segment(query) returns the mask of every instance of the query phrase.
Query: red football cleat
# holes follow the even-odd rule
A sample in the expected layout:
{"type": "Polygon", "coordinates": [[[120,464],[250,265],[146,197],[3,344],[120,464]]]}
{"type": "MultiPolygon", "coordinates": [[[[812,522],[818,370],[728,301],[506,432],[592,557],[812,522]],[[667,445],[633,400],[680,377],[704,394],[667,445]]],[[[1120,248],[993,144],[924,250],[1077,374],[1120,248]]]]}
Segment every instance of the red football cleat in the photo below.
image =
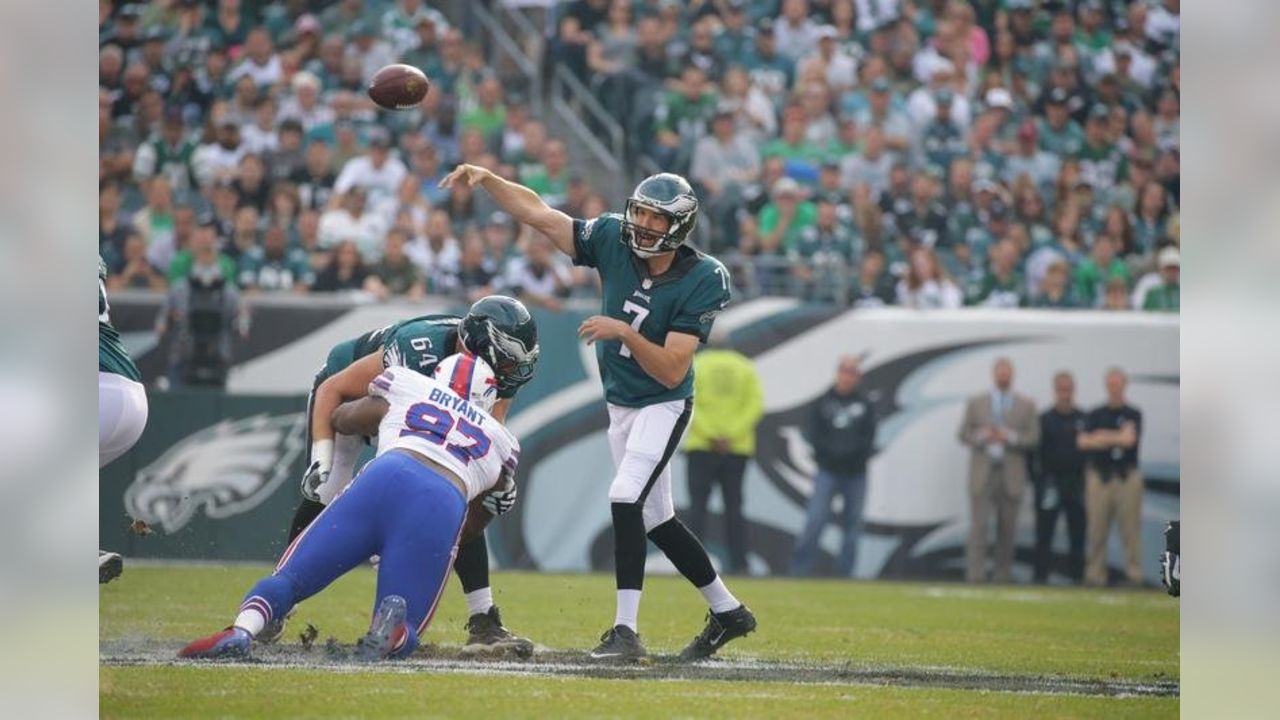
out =
{"type": "Polygon", "coordinates": [[[248,657],[253,638],[247,630],[232,626],[207,637],[195,640],[177,652],[179,657],[194,659],[243,658],[248,657]]]}

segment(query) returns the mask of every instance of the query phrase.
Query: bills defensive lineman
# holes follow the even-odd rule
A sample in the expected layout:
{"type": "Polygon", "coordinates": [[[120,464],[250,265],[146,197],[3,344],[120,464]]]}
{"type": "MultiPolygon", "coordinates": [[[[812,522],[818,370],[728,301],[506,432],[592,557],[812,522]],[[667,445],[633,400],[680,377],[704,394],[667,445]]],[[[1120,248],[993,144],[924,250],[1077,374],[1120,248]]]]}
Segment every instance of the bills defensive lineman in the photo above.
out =
{"type": "Polygon", "coordinates": [[[333,426],[341,433],[378,437],[377,455],[286,550],[273,574],[260,580],[245,596],[232,627],[188,644],[178,655],[189,658],[246,657],[254,639],[275,618],[284,616],[299,602],[315,594],[374,554],[380,555],[374,616],[369,633],[357,644],[357,657],[368,660],[405,657],[413,651],[430,621],[453,562],[471,500],[512,482],[520,453],[516,438],[489,413],[497,398],[497,380],[488,363],[472,354],[459,353],[442,360],[432,378],[401,367],[387,368],[369,384],[369,396],[340,406],[333,413],[333,426]]]}

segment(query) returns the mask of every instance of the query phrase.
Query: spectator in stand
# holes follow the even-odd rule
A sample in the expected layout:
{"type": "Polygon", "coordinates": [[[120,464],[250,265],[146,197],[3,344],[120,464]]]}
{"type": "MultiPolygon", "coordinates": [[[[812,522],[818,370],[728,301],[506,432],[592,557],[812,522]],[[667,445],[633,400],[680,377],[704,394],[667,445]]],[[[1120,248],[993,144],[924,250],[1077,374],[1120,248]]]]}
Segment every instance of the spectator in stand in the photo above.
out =
{"type": "Polygon", "coordinates": [[[694,22],[685,51],[678,61],[679,67],[699,67],[713,84],[722,80],[725,67],[724,59],[719,55],[715,47],[713,27],[719,24],[709,15],[704,15],[701,19],[694,22]]]}
{"type": "Polygon", "coordinates": [[[726,0],[722,7],[720,19],[722,24],[721,31],[713,38],[717,55],[730,65],[742,65],[753,51],[753,30],[748,26],[749,16],[746,8],[747,4],[746,0],[726,0]]]}
{"type": "Polygon", "coordinates": [[[331,202],[332,208],[324,212],[320,219],[319,230],[320,248],[331,252],[342,242],[353,242],[362,256],[371,262],[376,261],[380,256],[385,228],[381,217],[367,209],[366,195],[362,187],[357,185],[340,195],[335,195],[331,202]]]}
{"type": "Polygon", "coordinates": [[[798,69],[803,77],[811,68],[817,68],[831,92],[838,95],[854,88],[857,83],[857,67],[856,62],[839,43],[839,32],[833,25],[822,25],[817,28],[816,33],[817,38],[816,49],[807,48],[804,59],[799,62],[798,69]]]}
{"type": "MultiPolygon", "coordinates": [[[[113,180],[104,180],[99,183],[99,252],[113,272],[118,270],[122,264],[127,233],[132,229],[127,221],[120,214],[121,192],[119,183],[113,180]]],[[[144,250],[146,245],[144,237],[144,250]]]]}
{"type": "Polygon", "coordinates": [[[781,157],[786,164],[786,173],[792,177],[806,179],[809,183],[816,177],[819,164],[825,155],[825,149],[807,140],[807,130],[808,122],[803,110],[797,107],[792,107],[784,111],[781,136],[765,144],[762,150],[762,156],[766,159],[773,157],[781,157]]]}
{"type": "Polygon", "coordinates": [[[1031,400],[1012,389],[1014,369],[1008,358],[998,358],[993,366],[994,388],[968,399],[958,434],[960,442],[970,449],[968,493],[970,501],[970,527],[966,548],[966,582],[976,583],[987,582],[987,553],[990,519],[994,510],[996,529],[993,580],[999,583],[1011,582],[1015,545],[1017,516],[1026,483],[1027,465],[1026,456],[1040,446],[1040,428],[1034,404],[1031,400]]]}
{"type": "Polygon", "coordinates": [[[1081,261],[1075,271],[1074,277],[1075,293],[1083,307],[1097,307],[1103,303],[1105,295],[1109,290],[1111,280],[1119,279],[1127,289],[1131,279],[1128,267],[1123,261],[1116,257],[1116,247],[1113,239],[1108,233],[1100,233],[1095,238],[1088,257],[1081,261]]]}
{"type": "Polygon", "coordinates": [[[1027,304],[1029,307],[1040,308],[1069,309],[1080,307],[1074,296],[1071,286],[1069,266],[1065,260],[1058,259],[1053,261],[1048,267],[1040,286],[1039,292],[1034,295],[1027,304]]]}
{"type": "Polygon", "coordinates": [[[301,206],[308,209],[321,210],[328,207],[336,180],[336,175],[332,168],[330,146],[321,139],[312,139],[305,150],[303,166],[292,173],[288,180],[297,187],[301,206]]]}
{"type": "Polygon", "coordinates": [[[851,290],[850,302],[853,307],[860,308],[880,307],[893,305],[895,300],[895,290],[893,278],[887,271],[884,254],[878,250],[870,249],[863,252],[858,273],[851,290]]]}
{"type": "Polygon", "coordinates": [[[370,276],[355,242],[347,239],[338,243],[333,253],[333,259],[327,267],[317,275],[312,288],[315,292],[326,292],[371,291],[366,282],[370,276]]]}
{"type": "Polygon", "coordinates": [[[1133,228],[1135,251],[1150,258],[1154,254],[1156,247],[1165,236],[1170,209],[1166,192],[1159,183],[1149,182],[1139,190],[1139,201],[1134,209],[1133,228]]]}
{"type": "Polygon", "coordinates": [[[343,167],[334,184],[334,190],[339,193],[344,193],[353,187],[361,187],[373,203],[389,197],[394,197],[400,183],[409,172],[400,159],[391,155],[391,139],[384,129],[380,128],[370,134],[367,153],[351,159],[343,167]]]}
{"type": "Polygon", "coordinates": [[[561,207],[566,203],[570,174],[568,168],[568,152],[564,142],[553,138],[545,143],[542,158],[542,170],[531,175],[525,179],[525,186],[539,194],[545,202],[553,207],[561,207]]]}
{"type": "Polygon", "coordinates": [[[424,230],[424,235],[412,240],[405,252],[418,268],[424,278],[432,279],[451,268],[456,267],[461,258],[461,248],[453,233],[451,222],[448,213],[441,209],[435,209],[429,215],[424,230]]]}
{"type": "Polygon", "coordinates": [[[1085,476],[1085,487],[1087,536],[1085,581],[1092,586],[1105,586],[1108,582],[1107,542],[1113,522],[1118,525],[1124,548],[1124,574],[1129,584],[1140,586],[1143,582],[1140,545],[1141,510],[1144,482],[1139,467],[1139,443],[1142,431],[1142,413],[1126,401],[1127,374],[1119,368],[1110,368],[1105,375],[1107,402],[1088,413],[1083,432],[1078,434],[1078,447],[1090,454],[1085,476]]]}
{"type": "Polygon", "coordinates": [[[949,88],[943,88],[935,94],[936,115],[921,129],[920,151],[921,157],[920,161],[941,168],[948,168],[953,160],[969,154],[969,148],[963,129],[954,121],[953,110],[954,93],[949,88]]]}
{"type": "Polygon", "coordinates": [[[476,89],[474,101],[471,107],[460,115],[459,122],[464,130],[476,129],[481,133],[488,145],[496,142],[505,124],[507,108],[503,100],[502,88],[497,78],[492,76],[483,80],[476,89]]]}
{"type": "Polygon", "coordinates": [[[1158,252],[1158,271],[1159,283],[1146,290],[1140,306],[1144,311],[1180,312],[1180,254],[1175,246],[1168,246],[1158,252]]]}
{"type": "Polygon", "coordinates": [[[371,278],[368,286],[371,293],[381,300],[402,296],[409,301],[420,301],[425,293],[425,282],[419,269],[409,258],[405,251],[410,236],[404,228],[394,227],[386,235],[383,257],[371,269],[371,278]]]}
{"type": "Polygon", "coordinates": [[[1027,177],[1035,186],[1038,191],[1042,193],[1052,188],[1060,168],[1060,161],[1058,157],[1040,148],[1038,144],[1036,126],[1032,121],[1026,120],[1018,126],[1015,152],[1007,158],[1002,173],[1002,178],[1007,184],[1014,185],[1021,177],[1027,177]]]}
{"type": "Polygon", "coordinates": [[[863,145],[860,153],[845,156],[841,161],[841,183],[843,187],[851,189],[862,184],[869,186],[873,194],[877,195],[888,188],[890,175],[894,162],[894,158],[887,148],[884,134],[880,128],[871,125],[862,133],[863,145]]]}
{"type": "Polygon", "coordinates": [[[752,83],[760,87],[767,96],[773,99],[775,105],[780,109],[785,101],[795,75],[795,63],[791,58],[779,52],[775,30],[776,24],[772,18],[767,17],[757,20],[755,30],[756,42],[754,50],[743,63],[751,76],[752,83]]]}
{"type": "Polygon", "coordinates": [[[795,244],[787,250],[793,276],[804,289],[801,296],[814,301],[823,302],[845,302],[848,290],[847,279],[856,263],[860,249],[855,244],[855,237],[849,226],[839,221],[836,204],[830,198],[820,198],[816,204],[816,219],[814,224],[801,230],[795,244]]]}
{"type": "Polygon", "coordinates": [[[587,72],[587,50],[596,29],[606,18],[609,0],[573,0],[559,19],[558,32],[551,48],[552,57],[563,63],[579,77],[585,77],[587,72]]]}
{"type": "Polygon", "coordinates": [[[239,259],[239,283],[247,295],[258,292],[291,292],[305,295],[316,279],[302,250],[289,247],[286,233],[283,227],[274,224],[264,232],[262,246],[252,246],[242,253],[239,259]]]}
{"type": "Polygon", "coordinates": [[[910,253],[908,270],[904,277],[897,283],[896,290],[897,304],[907,307],[920,309],[943,308],[960,308],[963,304],[963,293],[939,262],[933,250],[926,247],[918,247],[910,253]]]}
{"type": "Polygon", "coordinates": [[[276,102],[270,95],[263,95],[257,99],[254,106],[252,122],[244,124],[241,129],[242,144],[247,153],[265,155],[275,152],[279,147],[279,137],[276,125],[276,102]]]}
{"type": "Polygon", "coordinates": [[[174,224],[174,208],[170,182],[166,176],[155,176],[146,184],[146,205],[140,209],[132,216],[130,224],[143,238],[147,246],[146,254],[150,262],[159,266],[167,259],[172,258],[175,251],[173,242],[174,224]]]}
{"type": "Polygon", "coordinates": [[[172,107],[165,114],[162,130],[140,146],[135,154],[132,169],[134,180],[141,183],[157,175],[163,175],[169,180],[172,190],[181,193],[189,191],[197,186],[194,161],[197,145],[194,139],[186,137],[186,130],[181,111],[172,107]]]}
{"type": "MultiPolygon", "coordinates": [[[[734,216],[742,202],[745,189],[757,181],[760,174],[760,158],[758,149],[744,132],[736,127],[732,110],[721,106],[711,121],[711,132],[697,141],[693,154],[689,177],[700,189],[700,199],[714,227],[722,229],[735,226],[734,216]]],[[[736,245],[736,237],[726,237],[722,242],[729,246],[736,245]]]]}
{"type": "Polygon", "coordinates": [[[356,79],[360,86],[367,86],[379,69],[396,62],[396,55],[390,44],[381,39],[372,22],[361,20],[350,26],[349,38],[351,43],[347,50],[346,61],[353,61],[358,69],[358,75],[356,79]]]}
{"type": "Polygon", "coordinates": [[[242,156],[236,178],[232,181],[231,186],[237,197],[237,206],[250,206],[260,213],[266,210],[269,200],[269,185],[264,161],[260,155],[250,153],[242,156]]]}
{"type": "Polygon", "coordinates": [[[202,278],[206,285],[219,279],[233,285],[238,278],[235,263],[230,257],[218,251],[219,241],[216,221],[210,215],[205,215],[198,222],[198,226],[193,234],[190,247],[177,251],[168,269],[168,281],[172,286],[187,281],[194,275],[202,278]]]}
{"type": "Polygon", "coordinates": [[[1072,118],[1068,105],[1070,95],[1060,87],[1049,91],[1046,97],[1043,118],[1037,118],[1037,135],[1040,148],[1059,157],[1074,157],[1083,148],[1085,139],[1084,132],[1077,122],[1072,118]]]}
{"type": "MultiPolygon", "coordinates": [[[[511,217],[503,211],[493,211],[485,223],[482,233],[486,244],[486,256],[494,262],[497,268],[505,268],[513,257],[517,257],[516,249],[513,242],[514,238],[514,229],[511,217]]],[[[580,217],[596,217],[605,211],[594,213],[583,213],[580,217]]]]}
{"type": "Polygon", "coordinates": [[[782,0],[780,15],[774,26],[778,52],[795,63],[811,52],[818,43],[820,34],[819,27],[809,16],[809,0],[782,0]]]}
{"type": "Polygon", "coordinates": [[[1025,285],[1017,266],[1021,256],[1019,250],[1012,240],[1005,239],[996,242],[989,250],[990,259],[989,268],[969,299],[969,304],[1000,308],[1017,308],[1024,303],[1024,291],[1025,285]]]}
{"type": "Polygon", "coordinates": [[[279,139],[277,149],[268,155],[267,163],[269,170],[268,181],[273,184],[285,181],[295,173],[303,169],[305,162],[303,151],[303,140],[304,134],[301,124],[294,120],[286,120],[280,123],[278,135],[279,139]]]}
{"type": "Polygon", "coordinates": [[[260,242],[259,221],[259,214],[254,207],[247,205],[242,205],[235,212],[232,227],[232,231],[227,243],[222,248],[223,252],[237,262],[245,255],[259,246],[260,242]]]}
{"type": "Polygon", "coordinates": [[[321,80],[309,71],[302,71],[295,74],[290,82],[292,95],[283,102],[280,114],[281,120],[292,120],[300,123],[305,131],[309,133],[316,128],[332,124],[335,118],[333,108],[320,102],[321,80]]]}
{"type": "Polygon", "coordinates": [[[687,479],[690,498],[688,516],[689,529],[696,537],[705,538],[707,507],[713,488],[719,485],[723,507],[725,544],[727,551],[723,571],[729,574],[739,574],[748,572],[746,524],[742,512],[744,474],[748,461],[755,453],[757,424],[763,416],[764,400],[759,377],[751,360],[729,346],[726,330],[714,330],[705,348],[694,356],[695,405],[684,447],[687,457],[687,479]]]}
{"type": "Polygon", "coordinates": [[[708,83],[706,72],[701,68],[690,65],[683,69],[677,90],[669,90],[654,114],[655,139],[657,146],[652,150],[659,165],[677,168],[687,167],[695,143],[702,135],[717,106],[717,95],[708,83]]]}
{"type": "Polygon", "coordinates": [[[107,279],[107,289],[114,292],[125,289],[137,289],[164,290],[167,285],[165,278],[146,258],[147,244],[140,234],[132,230],[127,233],[123,247],[121,268],[107,279]]]}
{"type": "Polygon", "coordinates": [[[846,579],[854,576],[863,516],[863,506],[867,484],[867,464],[875,452],[878,420],[873,400],[859,387],[862,377],[859,358],[851,356],[840,357],[834,385],[810,403],[805,434],[812,448],[818,470],[807,506],[804,529],[797,538],[789,573],[794,576],[808,576],[812,571],[819,539],[833,513],[832,503],[838,493],[842,499],[842,517],[839,525],[843,535],[841,549],[832,574],[846,579]]]}
{"type": "Polygon", "coordinates": [[[507,263],[502,284],[504,290],[528,304],[540,306],[558,313],[563,307],[563,301],[569,296],[574,283],[569,268],[557,260],[558,256],[549,240],[540,233],[531,233],[526,240],[524,254],[520,256],[513,256],[507,263]]]}
{"type": "Polygon", "coordinates": [[[1085,429],[1086,414],[1074,404],[1074,379],[1071,373],[1063,371],[1055,374],[1053,380],[1054,404],[1039,416],[1040,442],[1038,451],[1033,458],[1033,480],[1035,484],[1035,503],[1036,553],[1034,581],[1042,584],[1049,580],[1051,566],[1051,551],[1059,514],[1065,517],[1069,550],[1065,574],[1079,584],[1083,579],[1085,527],[1084,474],[1086,455],[1078,446],[1078,435],[1085,429]]]}
{"type": "Polygon", "coordinates": [[[815,204],[803,198],[803,194],[799,183],[789,177],[783,177],[774,184],[771,191],[772,201],[761,210],[759,216],[760,249],[763,254],[776,256],[784,253],[798,244],[802,232],[816,223],[817,209],[815,204]]]}
{"type": "Polygon", "coordinates": [[[433,292],[444,294],[467,303],[473,303],[483,297],[493,294],[495,274],[487,261],[485,243],[479,235],[471,234],[463,241],[459,259],[456,264],[440,267],[432,279],[433,292]]]}

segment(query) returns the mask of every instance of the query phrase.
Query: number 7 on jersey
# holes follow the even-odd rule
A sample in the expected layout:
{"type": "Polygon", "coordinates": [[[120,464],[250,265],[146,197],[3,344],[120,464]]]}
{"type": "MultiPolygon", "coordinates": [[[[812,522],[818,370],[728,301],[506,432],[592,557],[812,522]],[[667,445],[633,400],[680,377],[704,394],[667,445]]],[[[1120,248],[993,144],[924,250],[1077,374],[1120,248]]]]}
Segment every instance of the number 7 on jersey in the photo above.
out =
{"type": "MultiPolygon", "coordinates": [[[[650,309],[643,307],[628,300],[623,303],[622,309],[623,313],[634,314],[634,318],[630,322],[631,327],[638,332],[642,323],[650,312],[650,309]]],[[[621,356],[628,357],[632,356],[630,349],[624,344],[622,344],[619,351],[621,356]]]]}

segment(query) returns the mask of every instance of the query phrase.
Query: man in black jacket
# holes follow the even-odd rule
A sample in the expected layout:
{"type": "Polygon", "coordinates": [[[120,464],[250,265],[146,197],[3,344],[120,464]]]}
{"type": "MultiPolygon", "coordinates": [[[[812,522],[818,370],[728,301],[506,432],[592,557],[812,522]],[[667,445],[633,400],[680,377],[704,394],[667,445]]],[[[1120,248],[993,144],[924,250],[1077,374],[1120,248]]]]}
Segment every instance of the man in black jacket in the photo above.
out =
{"type": "Polygon", "coordinates": [[[837,377],[834,386],[813,401],[809,411],[809,426],[806,433],[813,448],[818,469],[808,506],[805,527],[796,544],[790,569],[792,575],[805,576],[811,572],[819,537],[830,519],[834,496],[839,493],[843,499],[841,526],[844,533],[841,552],[836,565],[836,576],[850,577],[854,569],[866,487],[866,465],[874,450],[876,419],[872,403],[858,387],[861,377],[859,359],[847,355],[839,361],[837,377]]]}
{"type": "Polygon", "coordinates": [[[1085,429],[1086,415],[1074,403],[1074,379],[1070,373],[1064,371],[1056,374],[1053,379],[1054,405],[1040,415],[1040,447],[1034,458],[1033,476],[1035,485],[1036,519],[1036,553],[1034,580],[1040,583],[1047,582],[1050,571],[1051,546],[1060,514],[1065,516],[1069,540],[1068,575],[1078,583],[1082,580],[1085,536],[1084,473],[1086,453],[1077,447],[1077,436],[1085,429]]]}

